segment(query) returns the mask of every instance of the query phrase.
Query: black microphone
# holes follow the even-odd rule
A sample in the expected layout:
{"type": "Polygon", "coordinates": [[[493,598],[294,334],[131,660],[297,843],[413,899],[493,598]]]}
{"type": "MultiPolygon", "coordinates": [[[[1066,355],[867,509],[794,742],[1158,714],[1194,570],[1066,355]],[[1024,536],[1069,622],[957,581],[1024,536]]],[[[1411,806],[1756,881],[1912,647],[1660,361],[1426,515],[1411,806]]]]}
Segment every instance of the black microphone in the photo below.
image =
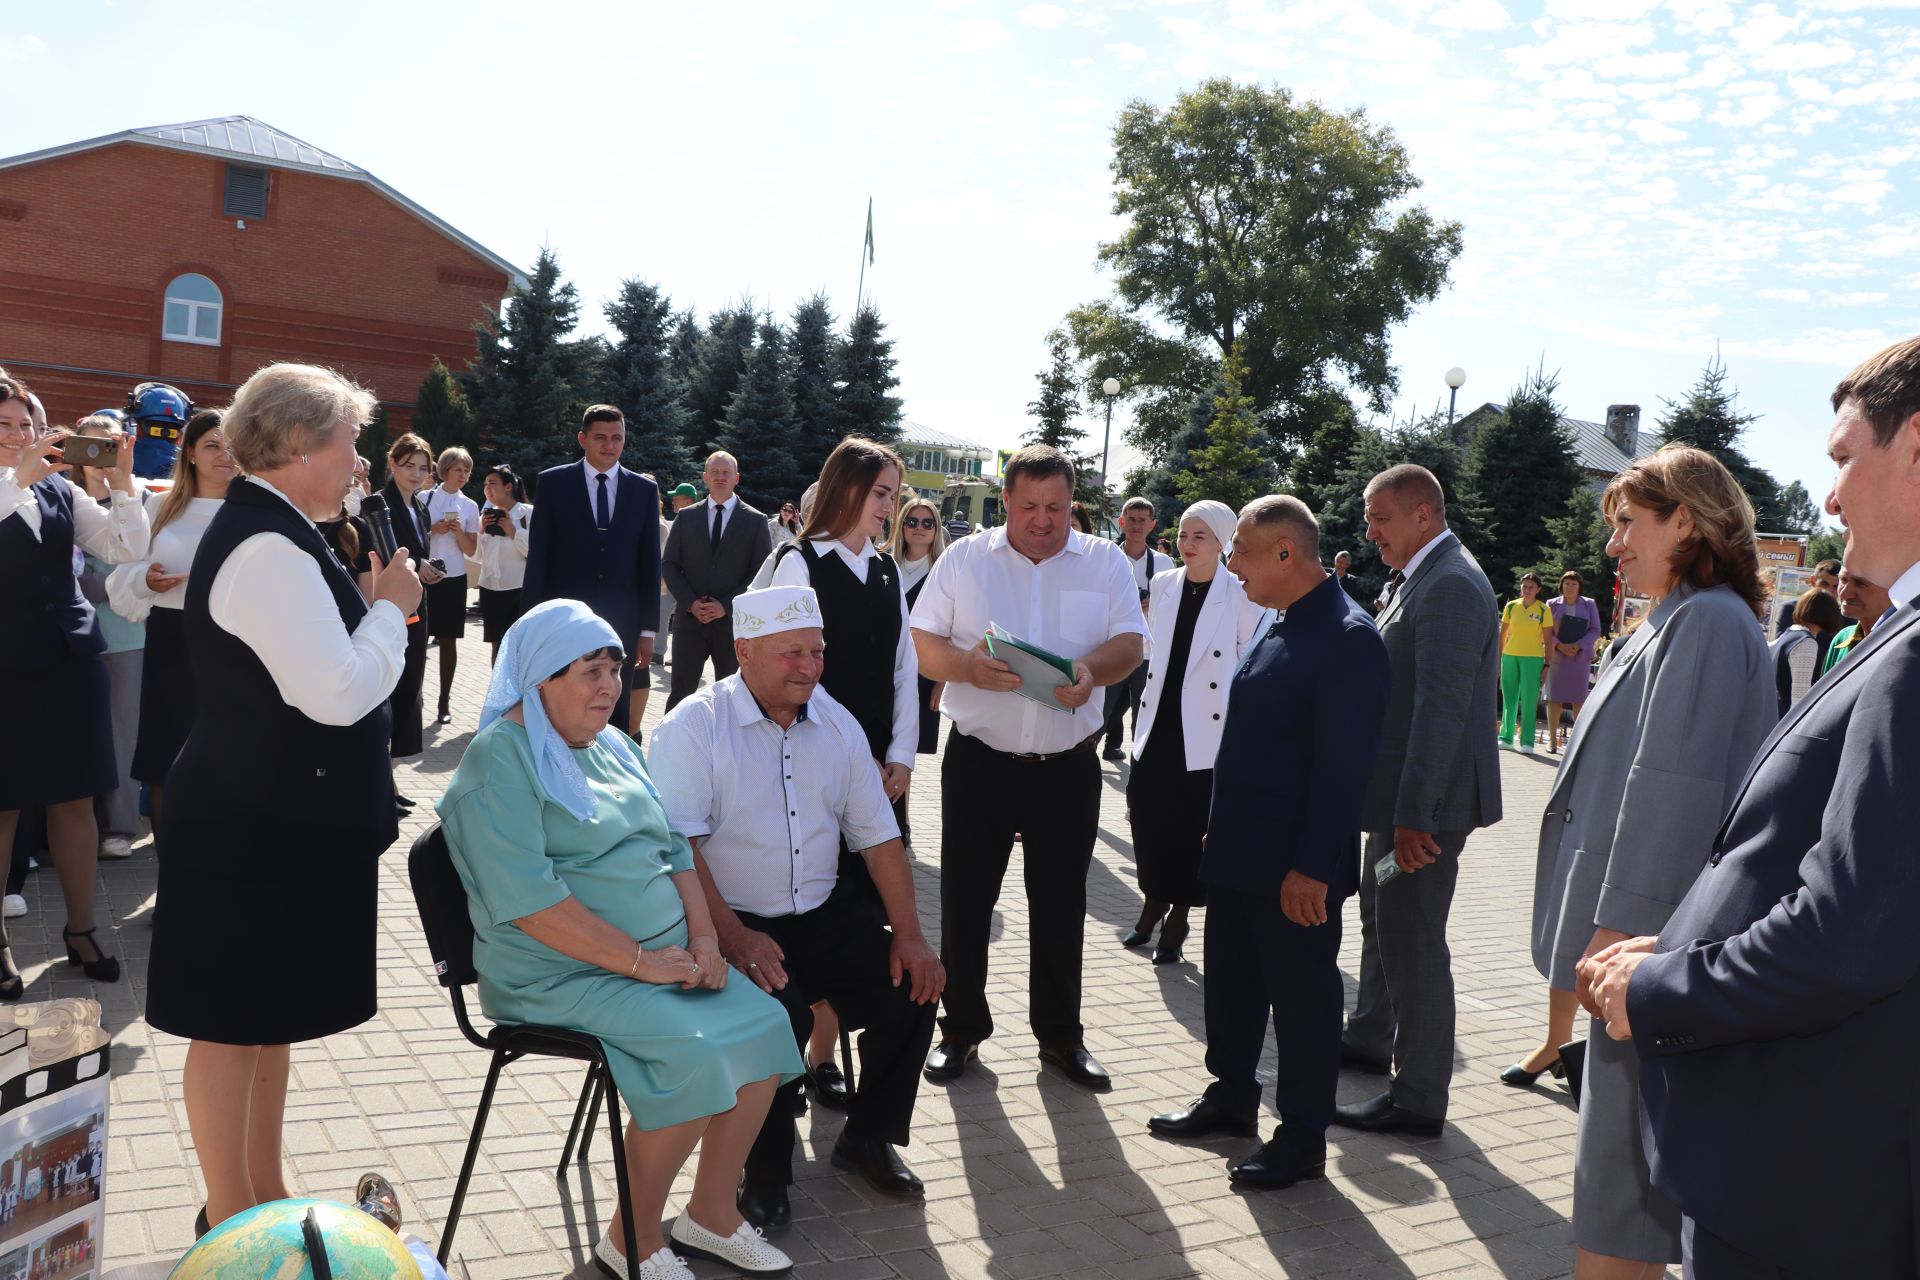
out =
{"type": "Polygon", "coordinates": [[[361,515],[366,521],[373,543],[373,549],[380,557],[383,565],[392,564],[398,547],[389,509],[383,495],[375,493],[362,498],[361,515]]]}

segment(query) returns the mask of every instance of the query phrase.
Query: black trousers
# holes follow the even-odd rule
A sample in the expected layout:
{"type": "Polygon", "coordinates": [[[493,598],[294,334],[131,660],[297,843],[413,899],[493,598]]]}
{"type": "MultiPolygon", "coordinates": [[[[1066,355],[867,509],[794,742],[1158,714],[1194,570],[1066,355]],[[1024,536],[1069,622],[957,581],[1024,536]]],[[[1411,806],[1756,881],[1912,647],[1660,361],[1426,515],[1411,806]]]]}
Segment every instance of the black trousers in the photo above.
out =
{"type": "Polygon", "coordinates": [[[670,711],[683,699],[697,691],[706,661],[712,660],[715,681],[738,670],[731,613],[711,623],[701,623],[683,608],[675,610],[670,634],[672,663],[669,697],[664,710],[670,711]]]}
{"type": "Polygon", "coordinates": [[[1344,899],[1329,896],[1326,924],[1303,928],[1281,914],[1277,893],[1259,896],[1216,885],[1209,894],[1205,949],[1204,1011],[1207,1038],[1206,1067],[1214,1079],[1206,1095],[1236,1117],[1253,1117],[1258,1111],[1260,1088],[1256,1074],[1270,1016],[1277,1047],[1275,1098],[1284,1133],[1291,1138],[1322,1142],[1333,1117],[1337,1086],[1344,991],[1338,962],[1344,899]]]}
{"type": "MultiPolygon", "coordinates": [[[[804,1048],[813,1030],[812,1003],[825,999],[847,1029],[858,1029],[859,1064],[844,1131],[850,1138],[877,1138],[898,1146],[907,1144],[923,1061],[933,1040],[934,1006],[914,1004],[909,980],[893,987],[889,972],[891,936],[860,892],[837,893],[818,909],[796,915],[766,918],[740,912],[740,920],[749,928],[768,934],[782,950],[789,985],[772,993],[789,1015],[797,1041],[804,1048]]],[[[784,1186],[791,1184],[796,1131],[792,1104],[804,1083],[795,1079],[777,1093],[745,1164],[745,1180],[754,1186],[784,1186]]],[[[729,980],[748,981],[737,973],[729,980]]]]}
{"type": "Polygon", "coordinates": [[[427,647],[427,628],[425,622],[416,622],[407,627],[403,667],[389,700],[392,721],[390,755],[396,759],[416,756],[423,752],[423,712],[422,697],[427,647]]]}
{"type": "Polygon", "coordinates": [[[1047,761],[1020,761],[956,730],[949,735],[942,771],[942,960],[947,972],[942,1028],[945,1039],[973,1043],[988,1039],[994,1027],[985,994],[991,926],[1016,832],[1021,835],[1026,896],[1029,910],[1030,1028],[1041,1046],[1081,1044],[1081,987],[1087,878],[1097,831],[1100,797],[1100,765],[1090,737],[1080,750],[1047,761]]]}
{"type": "Polygon", "coordinates": [[[1105,690],[1105,718],[1103,727],[1106,750],[1118,750],[1122,745],[1126,715],[1131,712],[1134,731],[1138,732],[1140,707],[1147,681],[1148,663],[1143,661],[1126,679],[1105,690]]]}

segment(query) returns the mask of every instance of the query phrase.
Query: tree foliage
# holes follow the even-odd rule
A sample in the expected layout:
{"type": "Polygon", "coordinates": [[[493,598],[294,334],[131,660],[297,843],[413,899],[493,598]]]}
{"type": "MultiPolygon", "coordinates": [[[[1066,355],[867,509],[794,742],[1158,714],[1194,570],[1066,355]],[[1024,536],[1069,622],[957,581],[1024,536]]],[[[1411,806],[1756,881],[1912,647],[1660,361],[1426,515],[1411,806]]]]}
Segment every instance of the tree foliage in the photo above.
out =
{"type": "Polygon", "coordinates": [[[1209,499],[1221,501],[1236,513],[1256,497],[1271,491],[1275,477],[1274,469],[1258,446],[1261,436],[1253,414],[1253,400],[1244,390],[1245,365],[1237,345],[1228,355],[1222,367],[1222,389],[1214,399],[1214,415],[1208,427],[1205,442],[1190,453],[1187,467],[1176,477],[1175,488],[1183,505],[1209,499]]]}
{"type": "Polygon", "coordinates": [[[1304,420],[1311,427],[1305,447],[1292,467],[1291,486],[1293,494],[1317,512],[1322,504],[1326,493],[1336,482],[1340,471],[1348,462],[1363,430],[1350,400],[1334,391],[1317,396],[1317,402],[1304,420]]]}
{"type": "Polygon", "coordinates": [[[1504,598],[1514,593],[1517,575],[1533,566],[1552,539],[1549,523],[1565,515],[1570,496],[1585,484],[1572,437],[1561,423],[1562,412],[1555,398],[1557,378],[1541,369],[1529,374],[1509,398],[1504,409],[1479,428],[1469,445],[1466,470],[1467,488],[1493,515],[1492,524],[1471,547],[1497,593],[1504,598]]]}
{"type": "Polygon", "coordinates": [[[1340,549],[1351,553],[1352,572],[1369,591],[1377,593],[1388,574],[1373,544],[1365,540],[1365,488],[1372,478],[1388,468],[1403,463],[1419,464],[1435,474],[1443,489],[1449,527],[1470,551],[1477,551],[1492,521],[1467,477],[1464,458],[1442,413],[1402,426],[1381,429],[1366,425],[1357,426],[1353,447],[1332,483],[1322,488],[1317,516],[1320,522],[1322,555],[1329,563],[1340,549]]]}
{"type": "Polygon", "coordinates": [[[1029,403],[1026,410],[1033,421],[1021,438],[1024,444],[1040,444],[1058,448],[1074,462],[1076,475],[1075,497],[1094,512],[1097,525],[1113,512],[1113,500],[1104,477],[1099,475],[1101,459],[1088,450],[1086,430],[1079,424],[1085,402],[1069,339],[1058,327],[1047,335],[1048,365],[1034,376],[1038,387],[1037,398],[1029,403]]]}
{"type": "Polygon", "coordinates": [[[726,426],[727,410],[741,384],[757,325],[757,316],[750,303],[745,301],[711,314],[700,338],[691,375],[685,379],[683,396],[687,411],[686,438],[702,457],[721,447],[718,443],[726,426]]]}
{"type": "Polygon", "coordinates": [[[1170,107],[1136,99],[1124,109],[1114,128],[1114,212],[1127,223],[1119,238],[1098,248],[1099,261],[1114,273],[1115,298],[1076,309],[1067,324],[1090,377],[1122,376],[1136,402],[1132,440],[1155,462],[1174,444],[1192,396],[1208,387],[1219,364],[1238,344],[1247,367],[1242,386],[1260,426],[1280,449],[1302,442],[1318,424],[1305,416],[1319,391],[1345,385],[1382,412],[1397,382],[1389,356],[1387,332],[1440,290],[1462,243],[1459,224],[1440,220],[1410,199],[1420,186],[1396,137],[1358,111],[1338,113],[1287,91],[1214,79],[1180,95],[1170,107]]]}
{"type": "Polygon", "coordinates": [[[890,445],[898,441],[903,410],[902,401],[891,393],[898,384],[892,340],[885,337],[885,325],[873,307],[862,307],[850,322],[848,333],[838,352],[834,370],[838,397],[837,436],[855,435],[890,445]]]}
{"type": "Polygon", "coordinates": [[[1542,577],[1545,596],[1557,595],[1559,576],[1570,568],[1580,573],[1583,579],[1582,594],[1594,597],[1604,626],[1610,620],[1615,583],[1615,561],[1606,551],[1610,530],[1601,512],[1599,491],[1583,483],[1570,494],[1562,513],[1548,521],[1549,542],[1543,550],[1541,559],[1530,567],[1542,577]]]}
{"type": "Polygon", "coordinates": [[[478,492],[482,479],[478,462],[482,452],[474,416],[454,377],[436,355],[418,389],[410,429],[428,441],[436,454],[449,447],[463,447],[476,458],[476,469],[467,486],[470,491],[478,492]]]}
{"type": "Polygon", "coordinates": [[[629,468],[653,474],[666,488],[700,471],[684,438],[686,415],[681,386],[673,375],[670,345],[674,320],[670,300],[655,284],[629,278],[603,310],[616,336],[607,360],[607,402],[619,407],[626,417],[626,445],[622,460],[629,468]]]}
{"type": "Polygon", "coordinates": [[[797,502],[812,477],[798,468],[793,403],[786,377],[783,334],[769,316],[759,327],[757,340],[748,354],[737,390],[728,405],[718,446],[737,457],[740,468],[740,491],[749,503],[764,511],[776,510],[785,501],[797,502]]]}
{"type": "Polygon", "coordinates": [[[1782,509],[1780,489],[1772,475],[1749,459],[1740,444],[1747,428],[1758,416],[1739,412],[1736,403],[1737,392],[1729,385],[1726,367],[1717,352],[1694,385],[1682,399],[1664,401],[1666,411],[1659,423],[1663,443],[1680,443],[1710,452],[1725,465],[1753,503],[1760,532],[1784,532],[1783,523],[1787,513],[1782,509]]]}
{"type": "Polygon", "coordinates": [[[796,306],[791,316],[788,343],[787,373],[795,438],[795,469],[812,480],[817,477],[825,461],[840,439],[837,433],[838,399],[832,376],[836,342],[834,319],[825,293],[817,293],[796,306]]]}

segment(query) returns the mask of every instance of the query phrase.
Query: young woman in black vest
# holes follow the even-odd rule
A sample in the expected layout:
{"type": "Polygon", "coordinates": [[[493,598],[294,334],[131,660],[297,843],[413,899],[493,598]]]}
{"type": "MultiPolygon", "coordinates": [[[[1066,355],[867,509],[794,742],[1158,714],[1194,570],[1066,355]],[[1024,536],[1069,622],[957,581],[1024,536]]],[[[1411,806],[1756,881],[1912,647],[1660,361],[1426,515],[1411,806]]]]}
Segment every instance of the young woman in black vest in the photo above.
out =
{"type": "Polygon", "coordinates": [[[237,392],[223,429],[247,480],[235,484],[199,542],[184,606],[187,645],[199,687],[222,692],[202,702],[170,775],[148,976],[147,1020],[157,1029],[190,1040],[184,1072],[185,1109],[209,1197],[196,1231],[264,1202],[289,1196],[280,1150],[292,1044],[341,1032],[372,1018],[377,1006],[378,857],[398,835],[391,781],[389,699],[406,658],[406,623],[423,591],[406,555],[383,567],[374,557],[371,607],[315,525],[338,514],[353,473],[355,437],[376,406],[371,394],[326,369],[283,363],[258,370],[237,392]],[[236,922],[267,922],[236,933],[236,922]]]}
{"type": "MultiPolygon", "coordinates": [[[[74,572],[76,544],[106,563],[126,563],[146,555],[149,527],[131,472],[132,437],[122,437],[118,464],[104,472],[112,495],[107,508],[67,483],[58,437],[38,435],[29,391],[18,381],[0,378],[0,601],[0,667],[8,678],[7,732],[0,734],[0,850],[11,850],[21,809],[45,807],[48,840],[67,908],[66,959],[98,981],[117,981],[120,964],[98,944],[92,909],[99,838],[93,798],[118,786],[104,639],[74,572]]],[[[19,1000],[24,985],[0,930],[0,1000],[19,1000]]]]}
{"type": "MultiPolygon", "coordinates": [[[[905,473],[904,462],[890,447],[850,436],[837,446],[824,464],[811,509],[796,541],[776,553],[771,585],[812,587],[819,600],[827,651],[819,684],[851,713],[864,731],[904,839],[907,835],[906,798],[920,735],[918,672],[901,575],[893,559],[879,549],[905,473]]],[[[829,1011],[816,1009],[815,1029],[808,1053],[808,1076],[817,1100],[836,1109],[845,1105],[845,1082],[833,1059],[839,1024],[829,1011]]],[[[864,894],[878,907],[878,897],[861,857],[843,848],[837,892],[864,894]]]]}
{"type": "MultiPolygon", "coordinates": [[[[389,482],[380,490],[389,510],[397,546],[406,550],[416,567],[422,584],[431,587],[444,576],[428,561],[430,542],[427,516],[417,498],[432,481],[432,457],[426,440],[407,432],[393,442],[388,452],[389,482]]],[[[391,757],[402,760],[424,751],[422,690],[429,632],[428,601],[423,597],[409,619],[405,668],[392,695],[391,757]]],[[[396,793],[396,803],[402,810],[414,807],[414,800],[396,793]]],[[[369,572],[368,546],[363,545],[361,573],[369,572]]]]}

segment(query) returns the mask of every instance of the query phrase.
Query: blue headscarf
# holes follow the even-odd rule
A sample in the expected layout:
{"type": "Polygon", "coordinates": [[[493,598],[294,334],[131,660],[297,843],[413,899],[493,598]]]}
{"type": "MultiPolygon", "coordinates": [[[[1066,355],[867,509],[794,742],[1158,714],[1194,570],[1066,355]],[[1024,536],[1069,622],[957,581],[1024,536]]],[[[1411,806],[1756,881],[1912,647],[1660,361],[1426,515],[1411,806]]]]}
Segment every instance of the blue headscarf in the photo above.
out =
{"type": "MultiPolygon", "coordinates": [[[[620,649],[622,644],[612,627],[579,601],[555,598],[533,607],[511,626],[503,640],[479,721],[482,730],[518,703],[542,790],[581,822],[592,819],[595,811],[594,795],[569,746],[549,722],[536,687],[583,656],[608,647],[620,649]]],[[[609,726],[598,734],[595,740],[621,760],[658,800],[658,795],[628,734],[609,726]]]]}

